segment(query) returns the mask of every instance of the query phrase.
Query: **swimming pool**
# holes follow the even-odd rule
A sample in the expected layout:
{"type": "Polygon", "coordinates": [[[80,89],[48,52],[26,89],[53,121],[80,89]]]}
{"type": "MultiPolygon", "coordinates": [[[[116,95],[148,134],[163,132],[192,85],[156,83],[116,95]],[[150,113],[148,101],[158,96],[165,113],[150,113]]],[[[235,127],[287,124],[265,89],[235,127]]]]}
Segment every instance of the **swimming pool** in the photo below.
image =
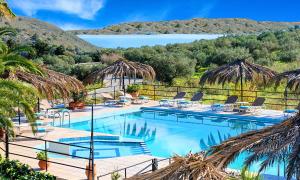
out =
{"type": "MultiPolygon", "coordinates": [[[[233,116],[226,116],[199,114],[191,114],[180,112],[157,111],[149,110],[144,110],[136,112],[99,118],[96,118],[94,122],[94,131],[109,134],[118,135],[122,138],[130,138],[139,140],[143,140],[153,156],[164,157],[169,157],[175,154],[184,155],[190,152],[197,152],[202,150],[206,150],[210,147],[219,143],[229,138],[251,130],[264,128],[273,124],[262,119],[258,120],[247,119],[233,116]]],[[[70,126],[65,124],[65,127],[73,129],[90,131],[90,120],[71,123],[70,126]]],[[[245,154],[241,154],[237,160],[229,166],[231,168],[241,170],[245,154]]],[[[277,166],[271,167],[264,173],[276,175],[277,173],[277,166]]],[[[257,163],[250,169],[257,170],[257,163]]]]}

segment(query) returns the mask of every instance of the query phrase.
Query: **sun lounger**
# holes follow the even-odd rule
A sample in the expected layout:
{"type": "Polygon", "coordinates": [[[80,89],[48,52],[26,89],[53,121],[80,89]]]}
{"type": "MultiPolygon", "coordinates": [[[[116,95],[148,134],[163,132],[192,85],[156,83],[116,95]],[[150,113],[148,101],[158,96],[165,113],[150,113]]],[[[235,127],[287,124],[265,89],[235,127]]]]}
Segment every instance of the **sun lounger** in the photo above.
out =
{"type": "Polygon", "coordinates": [[[148,103],[150,99],[148,96],[140,96],[137,98],[132,100],[132,103],[135,104],[141,104],[148,103]]]}
{"type": "Polygon", "coordinates": [[[246,112],[255,113],[259,110],[263,110],[262,109],[264,106],[265,98],[261,97],[257,97],[253,102],[251,106],[240,106],[239,108],[239,112],[248,113],[246,112]]]}
{"type": "Polygon", "coordinates": [[[107,93],[101,93],[101,95],[104,99],[104,105],[107,106],[113,106],[117,104],[118,102],[118,100],[115,100],[112,96],[111,94],[107,93]]]}
{"type": "Polygon", "coordinates": [[[294,108],[296,109],[287,109],[283,111],[285,112],[283,112],[285,117],[294,115],[298,113],[300,109],[300,101],[299,104],[294,108]]]}
{"type": "Polygon", "coordinates": [[[229,96],[225,102],[224,104],[215,104],[211,105],[212,110],[215,111],[232,111],[238,99],[238,96],[234,95],[230,96],[229,96]]]}
{"type": "Polygon", "coordinates": [[[160,106],[172,106],[177,102],[180,100],[183,100],[186,94],[186,92],[179,92],[172,98],[174,99],[169,100],[171,99],[161,99],[159,102],[160,106]]]}
{"type": "Polygon", "coordinates": [[[192,100],[184,100],[178,101],[177,106],[178,104],[178,108],[187,108],[185,107],[193,106],[195,103],[202,102],[203,94],[202,92],[199,92],[195,94],[194,95],[191,99],[192,100]]]}
{"type": "Polygon", "coordinates": [[[133,97],[129,94],[125,94],[125,96],[121,96],[119,97],[119,101],[117,103],[123,106],[131,104],[131,103],[133,99],[133,97]]]}

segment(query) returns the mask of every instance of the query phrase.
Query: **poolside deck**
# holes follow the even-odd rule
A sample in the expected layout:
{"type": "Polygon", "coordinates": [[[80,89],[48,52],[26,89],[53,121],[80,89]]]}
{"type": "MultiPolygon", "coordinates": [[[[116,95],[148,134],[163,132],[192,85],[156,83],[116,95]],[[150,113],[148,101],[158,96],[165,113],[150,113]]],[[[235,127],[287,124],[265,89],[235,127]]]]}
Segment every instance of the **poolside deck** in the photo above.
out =
{"type": "MultiPolygon", "coordinates": [[[[137,111],[142,107],[146,107],[150,109],[175,111],[180,112],[184,111],[190,113],[208,113],[213,114],[241,116],[252,118],[263,118],[276,121],[280,120],[284,118],[282,111],[264,110],[257,114],[239,114],[231,112],[212,112],[209,105],[199,105],[189,108],[179,110],[173,107],[160,107],[157,101],[150,101],[150,102],[142,105],[134,105],[122,107],[113,107],[95,106],[95,117],[102,115],[111,115],[122,112],[129,111],[137,111]]],[[[153,159],[155,157],[148,155],[139,155],[135,156],[121,157],[116,158],[100,159],[95,159],[97,175],[101,175],[139,163],[144,161],[153,159]]],[[[63,179],[86,179],[85,170],[77,169],[52,163],[48,170],[52,174],[63,179]]],[[[81,131],[64,128],[54,127],[52,131],[47,133],[42,137],[46,140],[52,140],[54,141],[60,138],[88,136],[91,134],[86,131],[81,131]]],[[[50,160],[84,168],[88,164],[88,160],[67,158],[51,158],[50,160]]],[[[36,156],[36,150],[18,146],[10,145],[10,153],[16,153],[35,158],[36,156]]],[[[91,111],[89,107],[83,111],[77,111],[71,112],[71,122],[78,121],[82,118],[91,116],[91,111]]],[[[38,160],[18,156],[11,154],[9,159],[17,159],[24,163],[28,164],[33,168],[38,170],[38,160]]],[[[21,138],[12,143],[20,145],[34,147],[39,145],[43,145],[44,141],[30,140],[21,138]]],[[[128,177],[133,175],[148,164],[145,163],[130,169],[126,172],[128,177]]],[[[25,133],[21,135],[34,137],[36,136],[31,133],[25,133]]],[[[168,165],[168,162],[163,162],[158,165],[161,167],[168,165]]],[[[106,176],[100,179],[110,179],[110,176],[106,176]]],[[[108,135],[101,133],[95,133],[95,135],[108,135]]],[[[52,122],[52,119],[44,119],[48,122],[52,122]]],[[[0,147],[4,148],[4,144],[2,142],[0,147]]],[[[123,170],[121,173],[124,178],[124,172],[123,170]]]]}

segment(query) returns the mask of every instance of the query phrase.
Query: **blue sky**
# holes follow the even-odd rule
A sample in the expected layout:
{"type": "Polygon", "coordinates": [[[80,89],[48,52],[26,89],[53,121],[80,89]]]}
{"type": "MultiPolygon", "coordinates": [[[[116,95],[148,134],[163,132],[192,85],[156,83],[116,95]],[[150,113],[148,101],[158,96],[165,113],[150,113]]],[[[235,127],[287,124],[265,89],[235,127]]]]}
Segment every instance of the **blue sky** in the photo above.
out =
{"type": "Polygon", "coordinates": [[[33,17],[55,24],[64,29],[80,29],[97,28],[119,23],[137,21],[155,21],[179,19],[189,19],[197,17],[212,18],[248,18],[256,20],[283,21],[300,21],[300,13],[298,13],[300,8],[300,1],[294,0],[7,0],[10,6],[17,15],[33,17]]]}

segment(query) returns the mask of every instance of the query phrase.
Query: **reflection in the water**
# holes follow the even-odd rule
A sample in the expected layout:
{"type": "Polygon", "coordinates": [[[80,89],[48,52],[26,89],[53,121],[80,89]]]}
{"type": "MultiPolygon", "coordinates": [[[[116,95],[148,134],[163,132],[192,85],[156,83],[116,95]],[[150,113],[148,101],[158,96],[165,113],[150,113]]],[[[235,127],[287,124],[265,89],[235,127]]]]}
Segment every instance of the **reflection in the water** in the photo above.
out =
{"type": "Polygon", "coordinates": [[[200,141],[200,146],[201,150],[207,150],[211,147],[217,145],[226,140],[230,138],[231,137],[230,133],[224,133],[222,138],[222,136],[219,130],[217,132],[218,136],[218,140],[216,140],[214,135],[211,133],[209,134],[207,138],[207,143],[204,138],[201,138],[200,141]]]}

